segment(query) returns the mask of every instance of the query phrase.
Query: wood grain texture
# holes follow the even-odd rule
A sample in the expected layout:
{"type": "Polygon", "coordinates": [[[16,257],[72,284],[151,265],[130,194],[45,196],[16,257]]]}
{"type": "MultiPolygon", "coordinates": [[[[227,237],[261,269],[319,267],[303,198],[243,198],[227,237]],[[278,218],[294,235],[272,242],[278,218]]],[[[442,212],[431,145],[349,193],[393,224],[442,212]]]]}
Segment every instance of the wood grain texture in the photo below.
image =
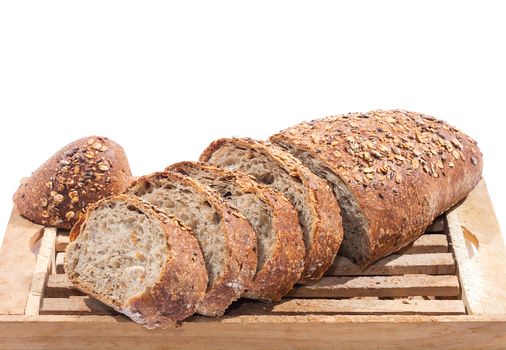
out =
{"type": "Polygon", "coordinates": [[[448,253],[448,242],[446,234],[428,234],[426,233],[418,238],[416,241],[404,248],[399,251],[398,254],[412,254],[435,253],[448,253]]]}
{"type": "Polygon", "coordinates": [[[348,349],[400,349],[427,348],[464,349],[503,349],[506,342],[506,322],[503,317],[449,316],[332,316],[319,315],[315,316],[247,316],[221,319],[197,318],[185,323],[180,327],[161,330],[148,330],[121,317],[99,316],[60,316],[10,317],[0,316],[0,342],[4,348],[15,349],[39,348],[50,349],[138,349],[141,343],[143,349],[236,349],[240,343],[240,349],[327,349],[331,348],[348,349]]]}
{"type": "MultiPolygon", "coordinates": [[[[485,183],[481,181],[478,185],[461,204],[449,212],[448,216],[451,239],[463,241],[463,235],[462,230],[459,226],[466,228],[469,232],[475,236],[479,243],[478,253],[472,258],[466,258],[464,253],[455,256],[462,265],[458,268],[464,292],[472,313],[488,315],[506,315],[506,251],[499,227],[485,183]]],[[[463,247],[459,251],[466,252],[467,248],[463,247]]]]}
{"type": "MultiPolygon", "coordinates": [[[[413,296],[418,295],[449,296],[458,296],[459,292],[459,286],[457,277],[449,275],[432,276],[424,275],[408,275],[404,276],[377,276],[337,277],[326,277],[314,284],[303,286],[298,286],[287,295],[291,297],[364,297],[368,296],[385,297],[413,296]]],[[[64,297],[72,295],[83,295],[72,284],[65,275],[51,275],[48,279],[46,290],[46,296],[51,297],[64,297]]]]}
{"type": "Polygon", "coordinates": [[[420,295],[421,296],[458,296],[460,291],[458,277],[451,275],[441,275],[437,276],[423,275],[406,275],[402,276],[368,276],[346,277],[325,277],[312,285],[298,286],[287,295],[291,297],[320,298],[355,297],[365,296],[388,297],[400,297],[420,295]]]}
{"type": "MultiPolygon", "coordinates": [[[[392,314],[417,314],[440,315],[465,314],[465,308],[462,300],[411,300],[407,299],[387,300],[380,300],[376,298],[365,298],[363,299],[344,299],[340,300],[332,299],[292,299],[272,304],[268,304],[249,301],[240,301],[227,312],[226,316],[284,314],[392,314]]],[[[40,311],[40,315],[84,315],[88,314],[99,315],[117,315],[117,312],[94,299],[87,296],[73,296],[65,298],[44,298],[40,311]]]]}
{"type": "Polygon", "coordinates": [[[20,315],[24,313],[30,286],[32,282],[36,260],[37,259],[36,252],[31,249],[33,245],[43,229],[43,226],[35,224],[25,219],[20,216],[18,210],[14,208],[11,215],[6,231],[0,253],[0,315],[20,315]]]}
{"type": "Polygon", "coordinates": [[[52,298],[61,298],[78,295],[83,295],[83,293],[76,288],[74,286],[70,281],[66,275],[62,274],[52,275],[48,276],[47,284],[45,290],[45,296],[52,298]]]}
{"type": "MultiPolygon", "coordinates": [[[[501,237],[484,182],[480,184],[467,199],[449,214],[449,224],[452,246],[458,241],[459,227],[463,226],[479,240],[478,254],[468,260],[467,279],[462,277],[463,266],[457,256],[458,269],[464,290],[468,285],[475,294],[462,290],[466,301],[472,300],[479,301],[478,306],[470,305],[474,315],[462,314],[462,300],[426,300],[421,297],[413,297],[405,303],[401,300],[384,300],[366,296],[352,299],[291,299],[272,305],[243,301],[222,318],[213,318],[194,316],[184,322],[181,327],[150,331],[121,316],[105,315],[89,315],[95,305],[70,285],[65,275],[49,275],[41,312],[57,313],[62,303],[55,299],[64,298],[70,313],[81,315],[46,315],[30,316],[22,315],[31,279],[25,285],[24,301],[19,315],[4,313],[6,307],[5,296],[17,296],[12,290],[23,292],[16,280],[25,273],[33,273],[36,257],[30,250],[30,240],[39,237],[40,227],[16,216],[11,218],[0,257],[0,348],[25,349],[29,348],[72,349],[137,349],[141,343],[144,348],[209,349],[236,348],[239,343],[242,349],[293,349],[306,348],[377,349],[436,348],[459,349],[504,349],[506,342],[506,287],[504,269],[506,258],[501,237]],[[12,230],[14,222],[25,227],[21,230],[12,230]],[[31,266],[24,260],[30,253],[33,257],[31,266]],[[31,229],[31,233],[20,239],[27,227],[31,229]],[[5,249],[6,245],[18,249],[13,251],[5,249]],[[357,310],[367,314],[354,315],[357,310]],[[434,315],[439,310],[446,315],[434,315]],[[250,308],[258,308],[257,314],[250,308]]],[[[412,262],[424,254],[440,260],[428,269],[436,273],[433,277],[447,277],[437,273],[452,268],[441,260],[447,259],[444,252],[415,251],[410,254],[403,252],[410,264],[399,265],[399,258],[392,259],[397,265],[393,271],[405,269],[416,272],[418,267],[412,262]]],[[[444,242],[438,237],[439,244],[432,237],[428,246],[443,248],[444,242]]],[[[392,274],[392,261],[377,269],[392,274]]],[[[465,244],[455,252],[468,252],[465,244]]],[[[454,282],[445,284],[455,293],[454,282]]],[[[361,272],[363,278],[370,278],[361,272]]],[[[423,236],[436,236],[440,233],[423,236]]]]}
{"type": "Polygon", "coordinates": [[[292,299],[273,304],[266,304],[244,301],[226,314],[231,315],[243,315],[288,314],[367,314],[427,314],[436,315],[465,314],[465,308],[462,300],[426,300],[422,299],[414,300],[405,299],[387,300],[366,297],[361,299],[292,299]]]}
{"type": "Polygon", "coordinates": [[[384,258],[363,270],[346,257],[341,256],[337,256],[333,264],[326,272],[325,276],[352,276],[375,275],[392,275],[415,274],[425,274],[434,275],[441,274],[446,275],[455,273],[455,263],[452,253],[436,253],[434,254],[408,254],[404,255],[394,254],[384,258]]]}
{"type": "Polygon", "coordinates": [[[26,303],[25,312],[26,315],[37,315],[39,312],[41,301],[44,295],[44,290],[49,273],[49,271],[54,264],[54,254],[56,235],[56,228],[45,228],[43,237],[41,243],[40,250],[38,254],[33,277],[26,303]]]}
{"type": "Polygon", "coordinates": [[[118,314],[115,310],[95,299],[87,296],[75,296],[77,297],[61,298],[44,298],[41,304],[40,313],[42,315],[67,315],[91,313],[95,315],[113,315],[118,314]]]}

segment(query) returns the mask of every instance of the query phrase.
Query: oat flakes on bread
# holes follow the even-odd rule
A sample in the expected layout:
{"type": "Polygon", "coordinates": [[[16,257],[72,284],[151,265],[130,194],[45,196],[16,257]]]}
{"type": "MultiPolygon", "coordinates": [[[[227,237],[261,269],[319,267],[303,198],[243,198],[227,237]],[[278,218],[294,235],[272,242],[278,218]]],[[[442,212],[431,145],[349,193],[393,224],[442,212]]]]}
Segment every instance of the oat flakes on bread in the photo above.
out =
{"type": "Polygon", "coordinates": [[[69,144],[60,150],[37,169],[27,180],[22,183],[14,195],[13,200],[22,215],[32,221],[47,226],[70,229],[78,219],[86,210],[89,205],[103,198],[123,192],[131,180],[131,173],[127,158],[121,146],[106,137],[94,136],[79,139],[69,144]]]}
{"type": "Polygon", "coordinates": [[[445,122],[423,114],[401,110],[379,110],[366,113],[350,113],[301,123],[271,136],[270,141],[280,146],[298,158],[315,173],[330,182],[341,206],[345,233],[340,253],[352,259],[360,265],[365,266],[403,247],[416,239],[435,218],[464,198],[480,181],[482,169],[482,156],[474,140],[445,122]]]}

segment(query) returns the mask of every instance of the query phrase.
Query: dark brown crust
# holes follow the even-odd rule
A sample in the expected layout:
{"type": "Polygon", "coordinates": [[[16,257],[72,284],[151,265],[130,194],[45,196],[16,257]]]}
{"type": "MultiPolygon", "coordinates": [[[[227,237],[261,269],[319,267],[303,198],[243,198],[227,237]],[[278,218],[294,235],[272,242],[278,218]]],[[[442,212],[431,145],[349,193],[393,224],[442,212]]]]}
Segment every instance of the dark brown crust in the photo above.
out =
{"type": "Polygon", "coordinates": [[[275,232],[275,241],[272,246],[272,250],[262,269],[258,270],[251,286],[243,295],[244,297],[266,301],[279,301],[283,295],[289,292],[300,277],[304,267],[304,259],[305,251],[303,238],[296,211],[289,201],[279,192],[258,183],[251,177],[243,173],[225,170],[208,164],[196,162],[180,162],[167,167],[166,170],[175,171],[191,177],[192,169],[202,170],[224,179],[228,183],[232,183],[244,193],[250,193],[254,194],[271,209],[272,219],[272,228],[275,232]]]}
{"type": "Polygon", "coordinates": [[[224,200],[214,191],[190,178],[174,172],[161,172],[141,177],[133,182],[125,192],[135,194],[139,186],[153,178],[163,178],[169,181],[192,187],[196,192],[201,193],[221,216],[226,246],[226,261],[222,275],[215,281],[214,285],[209,287],[197,310],[199,314],[210,316],[221,316],[229,305],[240,297],[244,290],[250,287],[253,278],[256,271],[256,234],[247,220],[237,212],[228,206],[224,200]]]}
{"type": "Polygon", "coordinates": [[[42,225],[70,229],[78,219],[86,210],[87,206],[101,199],[111,195],[122,193],[131,181],[131,173],[127,158],[122,148],[117,144],[105,137],[93,136],[77,140],[61,149],[34,172],[18,189],[13,198],[22,216],[42,225]]]}
{"type": "MultiPolygon", "coordinates": [[[[397,110],[354,113],[305,122],[277,133],[269,138],[272,142],[286,145],[290,148],[303,151],[322,162],[333,172],[340,177],[351,191],[369,225],[367,233],[370,244],[370,251],[367,258],[357,261],[360,265],[365,266],[403,247],[418,237],[432,220],[463,198],[473,189],[481,177],[482,165],[482,155],[472,139],[445,123],[423,114],[397,110]]],[[[357,260],[353,254],[347,253],[353,259],[357,260]]]]}
{"type": "Polygon", "coordinates": [[[89,209],[74,226],[71,233],[72,241],[66,248],[66,257],[71,250],[76,249],[79,242],[79,231],[92,211],[99,208],[104,204],[114,201],[122,201],[134,206],[146,215],[156,219],[164,230],[169,252],[168,258],[162,266],[160,277],[156,283],[144,293],[134,296],[123,304],[119,304],[107,297],[94,292],[92,286],[80,282],[79,277],[73,274],[71,266],[65,260],[65,271],[74,285],[79,289],[121,312],[126,314],[136,322],[144,324],[147,328],[164,327],[171,325],[193,314],[204,296],[207,285],[207,274],[204,261],[197,242],[190,229],[183,226],[176,220],[163,214],[155,207],[133,196],[121,195],[104,199],[93,205],[89,209]]]}
{"type": "Polygon", "coordinates": [[[312,233],[313,237],[312,248],[306,254],[304,261],[304,270],[299,281],[300,284],[311,283],[319,279],[333,262],[343,238],[343,232],[339,205],[328,184],[313,173],[298,160],[290,154],[268,143],[244,138],[226,138],[213,141],[200,156],[200,161],[208,162],[214,152],[227,143],[256,150],[275,161],[280,167],[284,169],[292,176],[301,180],[304,186],[307,200],[313,219],[312,233]]]}

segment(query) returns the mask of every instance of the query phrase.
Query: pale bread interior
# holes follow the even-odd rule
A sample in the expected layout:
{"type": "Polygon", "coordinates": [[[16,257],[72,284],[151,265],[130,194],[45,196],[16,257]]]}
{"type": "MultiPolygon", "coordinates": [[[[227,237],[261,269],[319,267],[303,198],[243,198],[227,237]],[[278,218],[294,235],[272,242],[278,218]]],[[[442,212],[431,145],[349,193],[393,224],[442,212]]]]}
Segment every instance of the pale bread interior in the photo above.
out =
{"type": "Polygon", "coordinates": [[[160,276],[162,267],[169,255],[164,232],[160,222],[146,214],[135,206],[122,201],[106,202],[99,207],[90,212],[87,221],[82,227],[78,239],[72,243],[74,249],[67,249],[66,262],[67,273],[73,278],[77,278],[80,285],[87,286],[97,294],[110,299],[117,306],[124,306],[132,296],[139,294],[154,285],[160,276]]]}
{"type": "Polygon", "coordinates": [[[312,227],[313,223],[312,216],[309,209],[310,205],[307,201],[307,197],[304,186],[300,178],[291,175],[275,161],[271,157],[252,148],[241,147],[232,143],[226,143],[214,152],[208,161],[210,163],[229,170],[237,170],[249,174],[259,182],[269,186],[279,191],[285,195],[297,210],[301,227],[304,235],[304,241],[306,250],[310,250],[312,246],[313,236],[312,227]]]}
{"type": "Polygon", "coordinates": [[[344,238],[339,250],[339,254],[349,257],[358,262],[364,262],[369,258],[370,252],[370,245],[367,233],[368,229],[368,222],[364,216],[353,194],[341,178],[332,171],[319,160],[305,151],[287,143],[280,142],[279,145],[296,157],[313,172],[327,181],[330,185],[338,201],[341,211],[344,234],[344,238]]]}
{"type": "Polygon", "coordinates": [[[233,207],[243,214],[250,223],[257,234],[257,248],[258,258],[257,271],[262,269],[266,261],[270,258],[273,244],[275,244],[276,234],[272,227],[272,212],[271,208],[253,193],[244,193],[238,185],[232,180],[222,176],[218,173],[206,168],[201,168],[196,165],[195,167],[185,166],[184,171],[176,170],[183,174],[191,177],[215,190],[233,207]]]}
{"type": "Polygon", "coordinates": [[[132,193],[146,201],[159,207],[167,213],[177,218],[186,226],[192,228],[201,248],[203,253],[209,280],[208,286],[212,287],[217,279],[221,277],[225,264],[225,244],[224,229],[221,224],[221,215],[209,202],[204,194],[192,187],[181,183],[174,182],[162,177],[152,177],[139,183],[135,188],[131,189],[132,193]]]}

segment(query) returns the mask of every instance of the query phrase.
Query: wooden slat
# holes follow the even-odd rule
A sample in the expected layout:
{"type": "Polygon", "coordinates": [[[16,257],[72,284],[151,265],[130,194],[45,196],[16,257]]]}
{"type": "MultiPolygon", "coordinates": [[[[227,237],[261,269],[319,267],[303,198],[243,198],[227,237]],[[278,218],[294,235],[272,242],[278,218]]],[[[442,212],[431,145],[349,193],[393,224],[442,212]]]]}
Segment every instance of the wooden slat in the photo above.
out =
{"type": "Polygon", "coordinates": [[[36,240],[42,236],[43,226],[35,224],[21,217],[17,209],[14,208],[7,226],[0,253],[0,315],[20,315],[24,314],[26,303],[33,277],[37,257],[34,245],[36,240]]]}
{"type": "Polygon", "coordinates": [[[289,315],[222,317],[195,317],[183,322],[182,327],[169,327],[165,329],[147,330],[121,316],[50,315],[46,316],[0,316],[0,345],[7,349],[102,349],[123,350],[144,348],[149,349],[163,349],[168,348],[181,350],[190,349],[277,349],[358,349],[362,350],[383,349],[441,349],[450,350],[473,349],[503,349],[506,342],[506,319],[502,316],[447,315],[443,316],[420,315],[289,315]]]}
{"type": "Polygon", "coordinates": [[[83,293],[76,289],[73,285],[69,280],[67,276],[63,274],[59,274],[55,275],[49,275],[45,291],[45,297],[56,298],[68,297],[74,295],[83,295],[83,293]]]}
{"type": "Polygon", "coordinates": [[[452,245],[454,249],[455,257],[459,265],[459,269],[458,273],[462,286],[462,297],[470,314],[479,314],[483,313],[482,305],[482,301],[479,294],[480,288],[476,288],[476,283],[480,283],[479,281],[480,271],[477,271],[475,265],[473,266],[472,261],[469,255],[460,221],[459,214],[455,211],[450,211],[447,216],[449,233],[452,241],[452,245]]]}
{"type": "Polygon", "coordinates": [[[54,257],[54,253],[56,236],[56,229],[52,228],[45,228],[43,238],[42,238],[40,250],[38,254],[33,277],[28,296],[25,311],[25,315],[37,315],[39,312],[41,301],[44,295],[44,289],[54,257]]]}
{"type": "Polygon", "coordinates": [[[387,275],[420,274],[439,275],[446,275],[455,274],[456,270],[452,253],[436,253],[434,254],[406,254],[404,255],[394,254],[382,259],[364,270],[362,270],[348,259],[338,255],[333,264],[324,275],[332,276],[387,275]]]}
{"type": "MultiPolygon", "coordinates": [[[[377,297],[399,297],[417,295],[457,296],[459,292],[458,281],[455,276],[425,276],[409,275],[407,276],[379,277],[355,277],[351,278],[343,277],[339,277],[325,278],[316,284],[310,286],[298,287],[289,295],[297,297],[307,297],[312,295],[315,297],[355,297],[359,296],[366,297],[370,296],[377,297]]],[[[46,290],[46,297],[67,297],[71,295],[83,295],[71,283],[65,275],[51,275],[48,279],[46,290]]]]}
{"type": "Polygon", "coordinates": [[[61,252],[60,252],[56,254],[55,267],[55,273],[58,274],[64,274],[64,261],[65,253],[61,252]]]}
{"type": "Polygon", "coordinates": [[[40,314],[45,315],[49,314],[54,315],[90,314],[103,315],[109,315],[118,314],[115,310],[96,300],[87,296],[78,296],[70,298],[44,298],[41,305],[40,314]]]}
{"type": "Polygon", "coordinates": [[[465,310],[464,303],[460,300],[409,300],[405,299],[389,300],[367,299],[291,299],[272,304],[265,304],[257,302],[244,301],[240,301],[238,305],[228,312],[227,315],[237,315],[286,314],[301,314],[308,313],[331,314],[418,314],[435,315],[464,314],[465,310]]]}
{"type": "Polygon", "coordinates": [[[340,297],[344,298],[362,296],[393,297],[403,297],[419,295],[424,296],[459,296],[459,286],[458,277],[451,275],[442,275],[438,276],[422,275],[405,275],[403,276],[368,276],[346,277],[325,277],[315,284],[303,286],[298,286],[288,294],[292,297],[315,298],[331,298],[340,297]]]}
{"type": "Polygon", "coordinates": [[[64,252],[66,247],[69,242],[69,237],[68,232],[59,230],[56,242],[56,251],[59,252],[64,252]]]}
{"type": "Polygon", "coordinates": [[[506,251],[503,237],[501,233],[485,183],[482,180],[461,204],[448,213],[449,229],[450,238],[459,264],[459,275],[463,289],[463,295],[468,304],[469,313],[473,314],[494,315],[506,315],[506,251]],[[469,258],[466,245],[463,237],[462,226],[474,236],[480,247],[473,257],[469,258]]]}
{"type": "Polygon", "coordinates": [[[448,242],[447,235],[443,234],[425,234],[420,236],[416,241],[404,248],[399,251],[398,254],[413,254],[436,253],[448,253],[448,242]]]}

